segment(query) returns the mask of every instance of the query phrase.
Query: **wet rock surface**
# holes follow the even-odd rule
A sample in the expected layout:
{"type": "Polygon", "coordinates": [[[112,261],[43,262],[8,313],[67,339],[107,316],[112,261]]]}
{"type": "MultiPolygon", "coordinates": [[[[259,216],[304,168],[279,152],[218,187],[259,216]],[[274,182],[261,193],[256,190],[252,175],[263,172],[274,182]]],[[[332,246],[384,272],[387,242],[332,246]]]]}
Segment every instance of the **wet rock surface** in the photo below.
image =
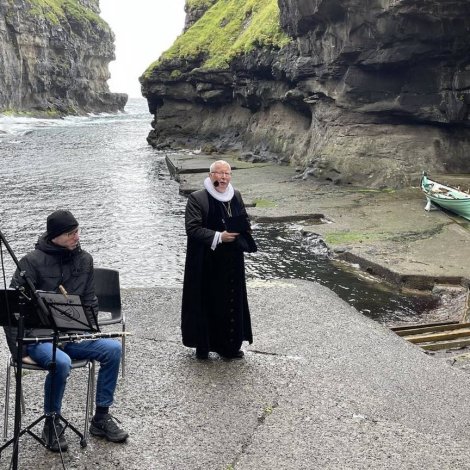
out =
{"type": "MultiPolygon", "coordinates": [[[[426,199],[420,188],[420,177],[415,178],[411,187],[395,190],[377,190],[364,187],[338,185],[304,177],[292,167],[268,163],[253,163],[239,160],[230,155],[176,154],[168,154],[169,167],[176,173],[181,185],[179,190],[184,194],[199,189],[211,163],[220,158],[227,160],[233,167],[233,185],[241,191],[250,216],[256,222],[295,221],[301,224],[306,232],[320,235],[337,257],[355,264],[363,270],[382,277],[405,288],[432,290],[437,284],[467,285],[470,279],[470,266],[467,262],[470,255],[470,222],[437,209],[425,212],[426,199]]],[[[437,175],[433,178],[464,188],[470,188],[470,175],[437,175]]]]}
{"type": "MultiPolygon", "coordinates": [[[[333,258],[347,269],[386,281],[410,294],[437,296],[441,301],[423,314],[421,322],[446,321],[460,321],[467,310],[467,287],[470,281],[470,267],[466,261],[470,255],[470,221],[434,208],[428,212],[424,210],[426,199],[420,188],[420,178],[416,179],[411,187],[395,190],[382,190],[325,183],[314,178],[307,178],[294,168],[270,163],[254,163],[240,160],[230,155],[189,154],[169,154],[167,158],[168,165],[180,182],[180,191],[185,195],[200,187],[211,163],[221,157],[232,165],[234,186],[241,190],[248,211],[253,222],[294,222],[301,227],[306,236],[313,234],[320,236],[326,243],[333,258]]],[[[470,188],[470,175],[432,175],[438,180],[464,188],[470,188]]]]}

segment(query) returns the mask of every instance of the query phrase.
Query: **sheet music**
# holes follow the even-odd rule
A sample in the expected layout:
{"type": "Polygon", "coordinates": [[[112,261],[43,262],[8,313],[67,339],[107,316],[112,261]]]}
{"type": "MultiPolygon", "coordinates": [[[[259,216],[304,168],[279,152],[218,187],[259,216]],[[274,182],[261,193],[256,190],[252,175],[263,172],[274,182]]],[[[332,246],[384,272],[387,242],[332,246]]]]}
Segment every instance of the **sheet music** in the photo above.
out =
{"type": "Polygon", "coordinates": [[[51,315],[51,326],[60,331],[81,332],[86,331],[90,332],[99,330],[96,326],[92,325],[84,309],[79,296],[70,294],[66,296],[60,293],[48,292],[38,292],[39,296],[43,299],[51,315]]]}

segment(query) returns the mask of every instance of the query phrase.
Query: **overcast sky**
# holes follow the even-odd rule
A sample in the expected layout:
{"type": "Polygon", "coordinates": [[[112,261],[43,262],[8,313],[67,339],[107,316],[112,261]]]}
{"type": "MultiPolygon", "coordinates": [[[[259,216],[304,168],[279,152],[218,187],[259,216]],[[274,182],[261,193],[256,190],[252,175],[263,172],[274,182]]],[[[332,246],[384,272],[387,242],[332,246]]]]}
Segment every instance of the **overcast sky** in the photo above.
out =
{"type": "Polygon", "coordinates": [[[178,35],[182,33],[185,16],[184,10],[185,0],[100,0],[101,16],[110,26],[115,34],[116,61],[110,63],[111,78],[108,83],[112,92],[125,92],[131,97],[141,97],[140,86],[138,79],[149,65],[158,58],[164,51],[170,47],[178,35]]]}

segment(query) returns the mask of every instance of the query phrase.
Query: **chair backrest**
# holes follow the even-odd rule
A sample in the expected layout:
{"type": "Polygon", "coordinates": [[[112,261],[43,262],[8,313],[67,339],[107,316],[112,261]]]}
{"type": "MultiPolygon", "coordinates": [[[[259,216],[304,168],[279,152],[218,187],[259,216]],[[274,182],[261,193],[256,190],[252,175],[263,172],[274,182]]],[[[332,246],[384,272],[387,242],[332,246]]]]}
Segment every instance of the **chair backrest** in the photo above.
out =
{"type": "MultiPolygon", "coordinates": [[[[107,268],[95,268],[94,271],[95,289],[95,293],[98,299],[99,307],[100,312],[110,312],[112,317],[115,321],[119,321],[122,315],[121,306],[120,284],[119,279],[119,271],[107,268]]],[[[103,322],[98,317],[99,323],[103,322]]]]}

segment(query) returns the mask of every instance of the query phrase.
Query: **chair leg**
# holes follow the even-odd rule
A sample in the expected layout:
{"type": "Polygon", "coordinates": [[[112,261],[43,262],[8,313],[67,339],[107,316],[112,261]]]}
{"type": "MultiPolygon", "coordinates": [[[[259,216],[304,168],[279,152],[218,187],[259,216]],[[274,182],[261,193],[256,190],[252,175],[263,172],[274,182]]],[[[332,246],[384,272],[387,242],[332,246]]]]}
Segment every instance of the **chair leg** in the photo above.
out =
{"type": "Polygon", "coordinates": [[[126,348],[126,342],[125,329],[125,325],[123,322],[122,330],[124,334],[123,333],[122,340],[122,348],[121,367],[121,374],[124,379],[125,375],[125,368],[126,348]]]}
{"type": "MultiPolygon", "coordinates": [[[[7,438],[8,430],[9,408],[10,397],[11,383],[11,369],[13,368],[15,372],[15,376],[16,378],[17,370],[16,366],[13,362],[11,356],[7,363],[6,385],[5,396],[4,423],[4,435],[3,437],[6,442],[7,438]]],[[[23,392],[21,389],[21,412],[23,416],[26,411],[25,402],[23,392]]]]}
{"type": "Polygon", "coordinates": [[[88,432],[89,422],[90,410],[92,406],[92,401],[94,385],[94,374],[95,370],[94,365],[94,361],[90,361],[88,364],[88,372],[87,393],[86,400],[85,419],[84,430],[83,434],[86,440],[88,432]]]}
{"type": "Polygon", "coordinates": [[[23,389],[21,389],[21,403],[22,415],[25,415],[26,411],[26,408],[24,396],[23,389]]]}
{"type": "Polygon", "coordinates": [[[9,358],[7,364],[6,379],[5,392],[4,415],[3,441],[7,440],[8,429],[9,407],[10,392],[11,372],[11,363],[9,358]]]}
{"type": "Polygon", "coordinates": [[[92,360],[91,363],[91,374],[90,389],[89,406],[92,411],[96,395],[96,361],[92,360]]]}

